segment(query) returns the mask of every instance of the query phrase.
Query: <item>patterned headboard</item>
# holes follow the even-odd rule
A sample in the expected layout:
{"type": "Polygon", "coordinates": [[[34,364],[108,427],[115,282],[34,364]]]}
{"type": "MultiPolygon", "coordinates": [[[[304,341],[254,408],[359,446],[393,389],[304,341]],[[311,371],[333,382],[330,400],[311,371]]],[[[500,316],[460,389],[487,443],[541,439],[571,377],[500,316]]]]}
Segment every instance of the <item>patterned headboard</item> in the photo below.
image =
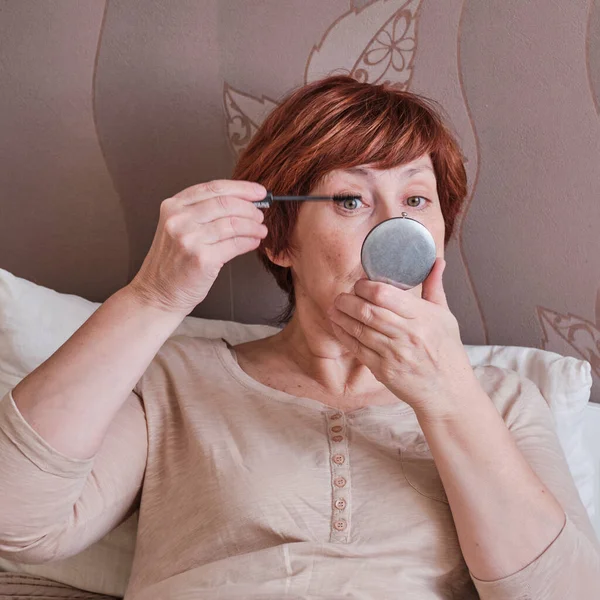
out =
{"type": "MultiPolygon", "coordinates": [[[[290,89],[335,71],[349,73],[361,81],[390,82],[440,101],[462,143],[470,184],[468,207],[447,252],[446,288],[453,311],[459,319],[465,343],[534,346],[589,360],[596,379],[593,395],[600,402],[600,0],[571,0],[564,2],[505,0],[352,0],[268,0],[245,2],[237,0],[114,2],[37,2],[26,0],[1,5],[0,113],[2,120],[0,187],[0,267],[44,285],[99,301],[127,283],[139,267],[151,243],[161,200],[192,184],[230,175],[236,157],[267,114],[290,89]]],[[[278,312],[285,299],[252,254],[229,263],[196,315],[263,323],[278,312]]]]}

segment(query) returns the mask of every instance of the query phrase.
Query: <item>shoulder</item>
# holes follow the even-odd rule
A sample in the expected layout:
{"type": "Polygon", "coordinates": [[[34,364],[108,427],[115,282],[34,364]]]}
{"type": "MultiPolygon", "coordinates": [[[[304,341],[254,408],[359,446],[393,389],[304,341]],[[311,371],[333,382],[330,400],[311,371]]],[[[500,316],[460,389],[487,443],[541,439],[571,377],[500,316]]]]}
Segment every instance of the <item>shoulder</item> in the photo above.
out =
{"type": "Polygon", "coordinates": [[[177,335],[168,339],[159,350],[152,362],[151,366],[155,365],[168,368],[187,367],[194,365],[199,365],[198,360],[205,361],[216,360],[217,356],[218,348],[225,344],[224,340],[181,335],[177,335]]]}
{"type": "Polygon", "coordinates": [[[529,419],[551,420],[551,413],[547,402],[534,382],[516,371],[508,369],[489,365],[474,367],[474,373],[483,389],[493,402],[509,429],[525,417],[529,419]]]}
{"type": "Polygon", "coordinates": [[[225,343],[220,339],[216,339],[183,335],[175,335],[168,339],[159,350],[156,356],[156,360],[168,361],[193,357],[197,355],[204,355],[214,353],[214,348],[225,343]]]}
{"type": "Polygon", "coordinates": [[[184,381],[196,378],[200,374],[212,371],[220,364],[219,351],[225,344],[224,340],[178,335],[168,339],[159,350],[146,370],[136,387],[137,391],[142,391],[144,387],[172,385],[173,381],[184,381]]]}

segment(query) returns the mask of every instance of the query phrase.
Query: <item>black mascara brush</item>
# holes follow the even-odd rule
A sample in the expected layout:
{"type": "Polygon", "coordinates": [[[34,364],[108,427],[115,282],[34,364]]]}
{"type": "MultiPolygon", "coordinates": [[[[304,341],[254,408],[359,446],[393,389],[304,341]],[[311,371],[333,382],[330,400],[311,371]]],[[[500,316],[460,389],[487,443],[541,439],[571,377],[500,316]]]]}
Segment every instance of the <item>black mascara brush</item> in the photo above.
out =
{"type": "Polygon", "coordinates": [[[360,200],[361,196],[357,194],[340,194],[328,196],[312,196],[308,195],[296,196],[274,196],[272,192],[267,192],[267,196],[262,200],[252,202],[258,208],[269,208],[274,202],[309,201],[335,201],[356,200],[360,200]]]}

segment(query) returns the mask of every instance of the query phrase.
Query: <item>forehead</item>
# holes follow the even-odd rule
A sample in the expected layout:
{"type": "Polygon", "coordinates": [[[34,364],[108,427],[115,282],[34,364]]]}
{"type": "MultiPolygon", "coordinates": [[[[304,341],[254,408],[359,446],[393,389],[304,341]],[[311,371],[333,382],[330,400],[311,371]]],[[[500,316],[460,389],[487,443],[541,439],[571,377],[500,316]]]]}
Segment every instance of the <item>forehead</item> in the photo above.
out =
{"type": "Polygon", "coordinates": [[[432,162],[428,154],[413,161],[387,169],[378,169],[373,166],[368,164],[360,165],[344,169],[336,169],[327,174],[327,179],[352,178],[359,178],[367,180],[373,180],[385,174],[402,179],[409,179],[414,176],[423,174],[435,178],[435,174],[432,162]]]}

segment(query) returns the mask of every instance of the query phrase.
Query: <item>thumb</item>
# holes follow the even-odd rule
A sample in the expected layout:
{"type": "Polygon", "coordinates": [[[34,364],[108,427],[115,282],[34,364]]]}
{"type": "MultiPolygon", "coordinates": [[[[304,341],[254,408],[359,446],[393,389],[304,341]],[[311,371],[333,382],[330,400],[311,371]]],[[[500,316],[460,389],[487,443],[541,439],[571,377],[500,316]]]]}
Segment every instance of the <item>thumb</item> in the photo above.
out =
{"type": "Polygon", "coordinates": [[[426,300],[447,308],[448,308],[448,304],[443,286],[442,275],[446,266],[446,261],[438,256],[430,273],[423,283],[422,286],[422,298],[426,300]]]}

